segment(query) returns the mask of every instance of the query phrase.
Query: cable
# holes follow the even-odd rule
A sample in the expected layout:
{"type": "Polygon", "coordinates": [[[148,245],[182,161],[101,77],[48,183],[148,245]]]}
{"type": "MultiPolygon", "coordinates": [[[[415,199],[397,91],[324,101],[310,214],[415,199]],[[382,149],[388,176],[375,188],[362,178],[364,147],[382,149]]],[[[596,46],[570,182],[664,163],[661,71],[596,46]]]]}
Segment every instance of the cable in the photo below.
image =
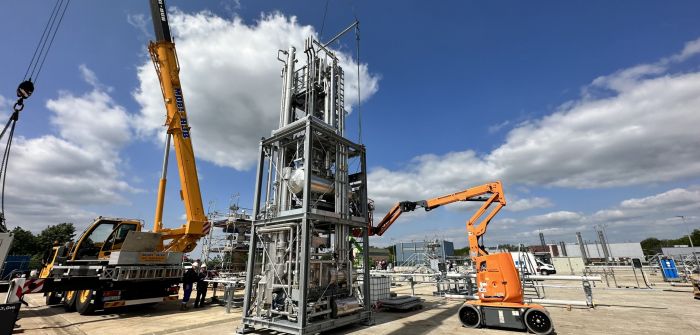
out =
{"type": "Polygon", "coordinates": [[[359,21],[355,21],[358,22],[355,28],[356,30],[356,50],[357,72],[357,84],[358,100],[357,104],[358,114],[358,143],[362,145],[362,122],[361,103],[361,99],[360,76],[361,70],[360,63],[360,40],[359,21]]]}
{"type": "Polygon", "coordinates": [[[323,36],[323,30],[324,30],[327,13],[328,10],[329,0],[326,0],[326,2],[323,16],[321,28],[319,34],[319,40],[321,40],[323,36]]]}
{"type": "Polygon", "coordinates": [[[31,60],[24,75],[24,80],[32,81],[33,77],[35,82],[41,71],[45,62],[69,5],[71,0],[57,0],[46,23],[39,41],[35,49],[31,60]]]}
{"type": "Polygon", "coordinates": [[[71,0],[57,0],[52,10],[26,71],[22,81],[17,88],[16,93],[18,98],[13,107],[13,112],[0,134],[0,140],[4,137],[9,126],[10,129],[0,164],[0,232],[6,232],[7,228],[5,224],[4,208],[5,200],[5,188],[11,148],[15,129],[19,116],[19,112],[24,109],[24,100],[30,97],[34,91],[33,77],[35,83],[42,69],[56,36],[67,10],[71,0]]]}
{"type": "Polygon", "coordinates": [[[46,59],[51,48],[57,33],[71,0],[67,0],[55,29],[54,28],[53,34],[49,43],[49,45],[40,64],[34,80],[35,84],[38,80],[38,78],[40,73],[43,68],[44,63],[46,59]]]}
{"type": "Polygon", "coordinates": [[[29,71],[33,64],[40,46],[49,27],[49,24],[53,18],[58,7],[59,1],[57,1],[52,10],[52,12],[44,28],[44,30],[37,46],[35,49],[34,53],[25,73],[24,78],[26,80],[29,73],[29,71]]]}

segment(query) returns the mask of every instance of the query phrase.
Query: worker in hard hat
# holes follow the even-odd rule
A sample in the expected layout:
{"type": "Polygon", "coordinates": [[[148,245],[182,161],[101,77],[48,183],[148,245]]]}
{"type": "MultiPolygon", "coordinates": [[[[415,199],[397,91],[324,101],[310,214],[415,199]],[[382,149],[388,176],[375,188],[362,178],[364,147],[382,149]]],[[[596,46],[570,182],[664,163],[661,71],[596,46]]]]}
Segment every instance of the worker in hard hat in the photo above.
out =
{"type": "Polygon", "coordinates": [[[184,274],[182,279],[183,283],[183,289],[184,293],[180,308],[180,310],[187,310],[188,306],[187,305],[190,299],[194,283],[197,282],[198,277],[194,265],[192,267],[188,268],[184,274]]]}
{"type": "Polygon", "coordinates": [[[208,273],[206,264],[202,264],[199,270],[197,284],[197,290],[196,297],[194,305],[194,308],[198,308],[203,307],[208,285],[207,278],[208,280],[208,273]]]}

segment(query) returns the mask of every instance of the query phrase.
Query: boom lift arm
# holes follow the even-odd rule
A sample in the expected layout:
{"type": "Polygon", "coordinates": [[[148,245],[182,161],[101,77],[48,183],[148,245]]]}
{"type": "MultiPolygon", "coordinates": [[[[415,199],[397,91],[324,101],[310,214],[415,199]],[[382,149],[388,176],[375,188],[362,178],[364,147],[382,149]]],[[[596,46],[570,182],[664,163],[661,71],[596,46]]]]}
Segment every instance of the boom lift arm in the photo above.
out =
{"type": "Polygon", "coordinates": [[[519,276],[511,255],[507,253],[488,254],[481,242],[490,221],[506,204],[501,182],[497,181],[478,186],[459,192],[420,201],[405,201],[396,203],[376,226],[369,229],[371,235],[382,235],[403,212],[413,211],[418,207],[423,207],[427,212],[440,206],[463,201],[478,201],[483,203],[467,222],[467,226],[470,254],[476,272],[477,300],[467,300],[457,313],[463,326],[476,328],[484,326],[528,330],[536,334],[550,334],[554,328],[547,311],[540,305],[524,303],[524,298],[519,276]]]}
{"type": "Polygon", "coordinates": [[[501,181],[488,183],[474,187],[458,192],[433,198],[427,200],[415,201],[403,201],[395,204],[375,227],[370,227],[370,235],[383,235],[386,231],[399,217],[402,213],[412,211],[419,207],[421,207],[428,211],[447,204],[464,201],[477,201],[483,203],[477,212],[473,214],[467,223],[467,227],[469,239],[470,253],[471,258],[488,254],[481,244],[481,238],[485,233],[490,220],[507,204],[503,192],[501,181]],[[488,214],[483,216],[489,210],[488,214]]]}
{"type": "Polygon", "coordinates": [[[160,83],[167,113],[165,124],[168,128],[167,132],[162,173],[159,185],[153,231],[162,233],[164,241],[171,240],[168,244],[164,246],[164,251],[174,251],[189,252],[195,248],[197,240],[204,235],[203,227],[207,219],[203,207],[194,154],[190,136],[190,132],[179,75],[179,67],[175,45],[172,41],[165,4],[165,0],[150,0],[151,11],[156,39],[149,44],[149,49],[160,83]],[[184,203],[187,222],[179,228],[169,229],[163,228],[162,217],[165,193],[168,159],[171,139],[173,141],[177,160],[181,186],[181,198],[184,203]]]}

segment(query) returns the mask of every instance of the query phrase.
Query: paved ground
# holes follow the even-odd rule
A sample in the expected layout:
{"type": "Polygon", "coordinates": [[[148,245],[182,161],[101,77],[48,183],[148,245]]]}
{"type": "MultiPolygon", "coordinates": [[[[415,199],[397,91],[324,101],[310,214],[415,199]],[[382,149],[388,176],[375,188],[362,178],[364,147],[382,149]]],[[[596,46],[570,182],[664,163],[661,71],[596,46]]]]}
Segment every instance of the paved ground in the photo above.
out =
{"type": "MultiPolygon", "coordinates": [[[[674,287],[658,283],[651,289],[607,289],[604,284],[594,290],[594,297],[598,307],[594,309],[580,308],[548,307],[558,334],[700,334],[700,301],[692,298],[692,289],[687,287],[674,287]]],[[[240,309],[234,309],[228,315],[223,307],[216,306],[180,311],[176,302],[147,307],[118,309],[89,316],[81,316],[76,313],[64,313],[62,307],[45,307],[42,295],[32,295],[27,298],[31,305],[20,310],[22,328],[14,334],[87,334],[92,335],[129,334],[233,334],[240,321],[240,309]]],[[[426,300],[424,310],[407,313],[380,312],[375,314],[375,325],[370,327],[361,325],[354,325],[335,330],[330,334],[387,334],[391,335],[424,334],[508,334],[509,332],[487,329],[468,329],[461,327],[456,313],[461,303],[431,296],[433,287],[425,284],[416,287],[416,294],[426,300]]],[[[577,289],[562,289],[548,288],[546,298],[583,300],[582,291],[577,289]]],[[[410,287],[398,287],[393,289],[399,294],[410,294],[410,287]]],[[[629,275],[629,285],[634,286],[636,281],[629,275]]],[[[555,285],[573,285],[561,281],[555,285]]],[[[624,275],[618,277],[622,283],[624,275]]],[[[266,335],[274,332],[261,332],[266,335]]]]}

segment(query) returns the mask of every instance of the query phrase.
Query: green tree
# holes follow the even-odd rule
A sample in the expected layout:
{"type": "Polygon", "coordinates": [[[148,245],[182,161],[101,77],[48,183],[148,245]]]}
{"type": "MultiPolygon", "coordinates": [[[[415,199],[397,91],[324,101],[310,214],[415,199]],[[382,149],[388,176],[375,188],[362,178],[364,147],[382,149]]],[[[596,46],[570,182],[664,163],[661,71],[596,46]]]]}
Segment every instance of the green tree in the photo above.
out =
{"type": "Polygon", "coordinates": [[[385,247],[389,252],[389,258],[387,261],[387,262],[392,263],[396,260],[395,259],[394,248],[395,248],[392,244],[392,246],[385,247]]]}
{"type": "MultiPolygon", "coordinates": [[[[496,247],[500,250],[509,251],[509,252],[514,251],[519,251],[519,247],[517,245],[507,244],[500,244],[496,247]]],[[[527,249],[524,249],[524,251],[527,251],[527,249]]]]}
{"type": "Polygon", "coordinates": [[[37,254],[40,250],[37,237],[33,235],[33,233],[29,231],[25,230],[20,227],[16,227],[11,231],[14,237],[12,245],[9,254],[12,255],[32,255],[37,254]]]}
{"type": "Polygon", "coordinates": [[[454,254],[456,256],[465,256],[469,254],[469,247],[463,247],[465,248],[455,249],[454,254]]]}
{"type": "Polygon", "coordinates": [[[60,223],[60,224],[49,226],[42,231],[37,237],[40,248],[44,249],[49,247],[53,245],[56,240],[60,245],[73,239],[75,235],[75,228],[73,223],[60,223]]]}
{"type": "Polygon", "coordinates": [[[654,255],[660,253],[661,253],[661,249],[664,245],[663,241],[658,239],[659,238],[651,237],[640,242],[643,251],[645,255],[654,255]]]}

